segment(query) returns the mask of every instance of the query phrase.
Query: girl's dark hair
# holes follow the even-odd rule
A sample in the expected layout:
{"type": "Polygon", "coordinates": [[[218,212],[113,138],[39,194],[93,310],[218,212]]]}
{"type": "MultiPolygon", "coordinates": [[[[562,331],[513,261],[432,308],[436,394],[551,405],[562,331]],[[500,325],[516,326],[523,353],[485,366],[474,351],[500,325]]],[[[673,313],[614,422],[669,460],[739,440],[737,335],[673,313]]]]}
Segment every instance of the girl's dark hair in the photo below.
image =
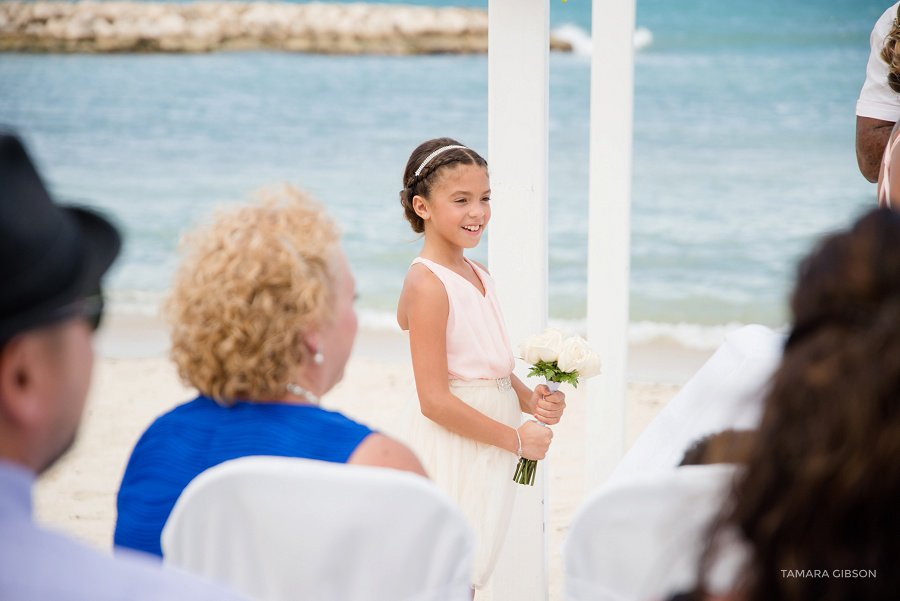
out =
{"type": "Polygon", "coordinates": [[[717,542],[736,532],[747,542],[749,556],[736,588],[738,598],[755,601],[896,600],[900,589],[900,510],[900,262],[900,214],[884,208],[865,213],[850,229],[827,237],[800,265],[791,303],[794,328],[764,402],[764,413],[747,469],[738,479],[713,532],[700,567],[699,594],[705,593],[703,579],[713,564],[717,542]],[[818,572],[819,577],[789,577],[785,569],[818,572]]]}
{"type": "Polygon", "coordinates": [[[888,77],[888,84],[894,92],[900,93],[900,6],[898,6],[898,11],[891,28],[884,41],[884,45],[881,52],[881,57],[887,64],[889,68],[888,77]]]}
{"type": "Polygon", "coordinates": [[[478,153],[468,148],[457,148],[446,150],[431,159],[417,177],[415,173],[424,160],[434,151],[445,146],[463,146],[459,141],[446,137],[429,140],[419,145],[412,153],[405,168],[403,176],[403,188],[400,192],[400,200],[406,217],[415,233],[424,233],[424,221],[415,211],[413,205],[413,197],[417,195],[429,200],[434,187],[440,180],[442,174],[446,168],[454,167],[461,164],[482,166],[487,170],[487,163],[478,153]]]}

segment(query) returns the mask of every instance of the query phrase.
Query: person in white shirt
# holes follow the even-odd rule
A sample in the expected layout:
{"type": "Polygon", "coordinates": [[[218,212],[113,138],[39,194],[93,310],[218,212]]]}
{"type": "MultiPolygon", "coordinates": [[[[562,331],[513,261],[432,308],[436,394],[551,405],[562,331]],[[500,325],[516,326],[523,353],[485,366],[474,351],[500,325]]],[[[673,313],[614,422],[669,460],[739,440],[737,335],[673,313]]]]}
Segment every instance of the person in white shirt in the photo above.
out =
{"type": "Polygon", "coordinates": [[[898,13],[899,1],[887,9],[877,21],[870,36],[870,55],[866,71],[866,79],[861,90],[856,109],[856,150],[859,169],[869,182],[875,183],[878,179],[879,169],[883,154],[895,123],[900,119],[900,94],[889,86],[888,79],[891,68],[882,56],[885,41],[893,27],[898,13]]]}

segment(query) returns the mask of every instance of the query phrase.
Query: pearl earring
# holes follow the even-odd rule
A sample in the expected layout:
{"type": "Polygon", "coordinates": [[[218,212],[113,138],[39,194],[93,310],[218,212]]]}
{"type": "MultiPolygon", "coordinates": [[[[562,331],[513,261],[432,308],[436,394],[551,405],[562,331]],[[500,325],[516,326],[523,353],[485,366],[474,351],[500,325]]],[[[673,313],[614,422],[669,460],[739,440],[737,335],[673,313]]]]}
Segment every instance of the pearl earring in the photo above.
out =
{"type": "Polygon", "coordinates": [[[320,365],[322,364],[324,360],[324,356],[322,352],[321,351],[317,349],[313,357],[313,361],[316,365],[320,365]]]}

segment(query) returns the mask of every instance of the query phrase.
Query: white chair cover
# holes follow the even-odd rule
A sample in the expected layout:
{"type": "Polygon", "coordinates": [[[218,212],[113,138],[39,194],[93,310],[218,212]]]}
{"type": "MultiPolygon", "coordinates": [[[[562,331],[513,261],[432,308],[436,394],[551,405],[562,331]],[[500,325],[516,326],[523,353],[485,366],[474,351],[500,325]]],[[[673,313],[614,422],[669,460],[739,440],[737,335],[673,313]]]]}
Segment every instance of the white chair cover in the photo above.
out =
{"type": "Polygon", "coordinates": [[[695,441],[703,436],[727,429],[756,429],[761,416],[761,404],[770,379],[777,367],[781,357],[784,337],[762,325],[748,325],[728,334],[724,343],[676,395],[671,399],[630,448],[602,487],[613,486],[618,480],[642,473],[668,469],[679,464],[686,449],[695,441]]]}
{"type": "MultiPolygon", "coordinates": [[[[709,525],[718,514],[722,501],[728,493],[736,469],[733,464],[676,467],[665,471],[641,474],[600,491],[588,499],[573,520],[562,550],[565,575],[565,600],[570,601],[662,601],[672,594],[690,590],[696,582],[698,561],[705,547],[709,525]]],[[[709,581],[712,591],[719,593],[727,592],[739,571],[743,557],[741,549],[732,539],[717,559],[709,581]]]]}
{"type": "Polygon", "coordinates": [[[161,536],[165,562],[231,586],[252,599],[270,601],[304,600],[317,601],[471,601],[470,579],[474,537],[463,516],[441,492],[423,477],[398,470],[278,457],[247,457],[223,463],[200,474],[186,487],[171,513],[161,536]]]}

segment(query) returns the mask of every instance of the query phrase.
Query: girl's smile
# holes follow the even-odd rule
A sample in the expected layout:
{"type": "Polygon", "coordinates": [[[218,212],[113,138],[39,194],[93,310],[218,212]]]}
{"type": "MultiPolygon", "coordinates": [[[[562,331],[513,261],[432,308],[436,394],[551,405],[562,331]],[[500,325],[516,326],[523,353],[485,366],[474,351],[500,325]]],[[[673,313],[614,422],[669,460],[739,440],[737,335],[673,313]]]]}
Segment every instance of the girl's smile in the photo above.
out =
{"type": "Polygon", "coordinates": [[[482,166],[462,164],[446,171],[440,182],[433,188],[430,200],[419,204],[420,214],[426,223],[426,239],[429,231],[432,238],[439,238],[453,246],[464,248],[472,248],[477,245],[491,217],[490,198],[490,184],[487,172],[482,166]]]}

